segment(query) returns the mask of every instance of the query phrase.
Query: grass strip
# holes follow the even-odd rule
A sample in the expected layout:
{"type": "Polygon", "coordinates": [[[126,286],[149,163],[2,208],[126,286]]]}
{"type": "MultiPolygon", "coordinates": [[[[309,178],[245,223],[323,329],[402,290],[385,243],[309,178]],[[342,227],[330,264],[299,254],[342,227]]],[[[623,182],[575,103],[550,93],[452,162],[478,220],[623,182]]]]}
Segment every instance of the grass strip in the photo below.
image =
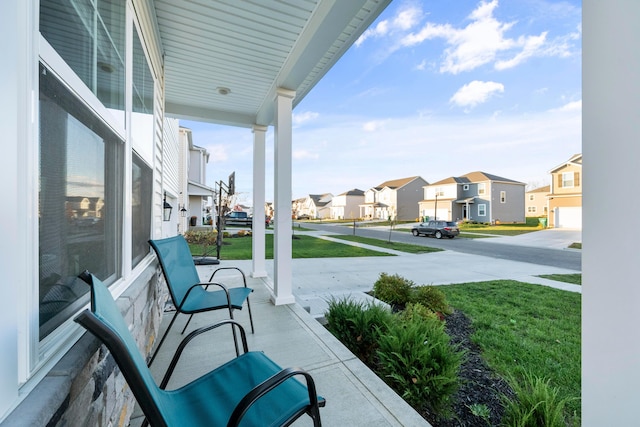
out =
{"type": "Polygon", "coordinates": [[[370,245],[378,247],[400,251],[414,254],[418,254],[443,251],[442,249],[410,244],[397,242],[391,242],[383,240],[358,236],[348,235],[332,235],[328,237],[339,239],[370,245]]]}
{"type": "Polygon", "coordinates": [[[552,280],[559,281],[572,284],[581,285],[582,276],[581,273],[576,273],[574,274],[557,274],[539,275],[538,277],[544,278],[552,280]]]}
{"type": "Polygon", "coordinates": [[[580,418],[581,404],[581,294],[552,288],[509,280],[445,285],[440,287],[453,307],[462,311],[471,319],[474,330],[472,338],[483,350],[483,356],[489,365],[505,378],[523,378],[528,372],[550,381],[551,385],[558,388],[560,398],[572,398],[566,405],[570,414],[580,418]]]}

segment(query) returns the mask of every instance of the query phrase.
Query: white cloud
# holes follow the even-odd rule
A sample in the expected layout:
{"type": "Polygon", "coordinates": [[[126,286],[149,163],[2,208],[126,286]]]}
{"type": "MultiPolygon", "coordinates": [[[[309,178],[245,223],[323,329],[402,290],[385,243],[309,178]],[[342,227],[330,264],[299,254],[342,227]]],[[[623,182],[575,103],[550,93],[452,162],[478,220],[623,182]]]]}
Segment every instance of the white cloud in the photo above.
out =
{"type": "Polygon", "coordinates": [[[582,100],[578,100],[580,101],[576,101],[570,102],[558,108],[550,110],[550,112],[578,112],[582,111],[582,100]]]}
{"type": "Polygon", "coordinates": [[[496,61],[495,66],[496,70],[502,70],[512,68],[518,65],[539,52],[545,43],[547,32],[545,32],[538,36],[520,37],[518,40],[517,45],[522,47],[522,50],[510,59],[496,61]]]}
{"type": "Polygon", "coordinates": [[[422,15],[421,9],[410,5],[408,5],[404,8],[399,10],[398,14],[390,20],[385,20],[381,21],[374,27],[368,29],[356,40],[355,45],[358,47],[366,40],[370,38],[378,38],[387,36],[396,32],[397,31],[407,31],[416,25],[419,21],[422,15]]]}
{"type": "Polygon", "coordinates": [[[369,121],[363,124],[362,129],[366,132],[374,132],[379,130],[383,128],[384,122],[385,121],[376,120],[372,121],[369,121]]]}
{"type": "Polygon", "coordinates": [[[571,54],[572,42],[579,38],[580,34],[575,32],[551,41],[547,40],[548,31],[537,35],[522,35],[514,39],[506,36],[507,32],[513,29],[517,22],[501,22],[494,17],[494,12],[498,5],[498,0],[494,0],[490,2],[482,1],[478,6],[467,18],[471,21],[466,27],[456,28],[449,24],[438,24],[427,22],[420,31],[408,34],[402,38],[400,45],[407,47],[411,47],[432,39],[443,38],[448,46],[444,51],[440,69],[441,73],[457,74],[461,72],[470,71],[483,65],[493,63],[496,70],[512,68],[535,56],[556,56],[563,57],[571,54]]]}
{"type": "Polygon", "coordinates": [[[313,112],[307,111],[309,112],[305,112],[298,114],[294,113],[292,119],[294,125],[299,125],[303,123],[317,119],[319,117],[319,113],[315,112],[313,112]]]}
{"type": "Polygon", "coordinates": [[[504,92],[504,85],[500,83],[490,81],[486,82],[475,80],[463,86],[451,97],[450,102],[458,106],[472,108],[482,103],[486,102],[489,98],[495,94],[504,92]]]}

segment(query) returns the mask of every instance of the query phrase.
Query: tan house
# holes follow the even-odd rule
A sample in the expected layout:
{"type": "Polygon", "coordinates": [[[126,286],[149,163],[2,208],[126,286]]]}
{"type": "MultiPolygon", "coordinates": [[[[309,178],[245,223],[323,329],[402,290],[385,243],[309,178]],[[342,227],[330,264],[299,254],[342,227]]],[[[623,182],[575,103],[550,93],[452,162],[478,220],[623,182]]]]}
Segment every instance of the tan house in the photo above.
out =
{"type": "Polygon", "coordinates": [[[364,204],[360,205],[360,217],[367,219],[383,219],[412,220],[416,219],[419,215],[418,203],[422,200],[422,188],[429,183],[419,176],[404,178],[386,181],[366,191],[365,196],[364,204]]]}
{"type": "Polygon", "coordinates": [[[364,190],[352,189],[333,197],[330,209],[330,215],[331,219],[353,219],[358,218],[359,212],[359,207],[364,201],[364,190]]]}
{"type": "Polygon", "coordinates": [[[582,154],[576,154],[565,162],[550,170],[551,180],[550,191],[548,197],[548,226],[556,228],[582,228],[582,154]]]}
{"type": "Polygon", "coordinates": [[[548,184],[547,186],[539,187],[526,192],[525,195],[525,209],[527,217],[535,217],[546,216],[548,212],[547,197],[550,191],[550,187],[548,184]]]}

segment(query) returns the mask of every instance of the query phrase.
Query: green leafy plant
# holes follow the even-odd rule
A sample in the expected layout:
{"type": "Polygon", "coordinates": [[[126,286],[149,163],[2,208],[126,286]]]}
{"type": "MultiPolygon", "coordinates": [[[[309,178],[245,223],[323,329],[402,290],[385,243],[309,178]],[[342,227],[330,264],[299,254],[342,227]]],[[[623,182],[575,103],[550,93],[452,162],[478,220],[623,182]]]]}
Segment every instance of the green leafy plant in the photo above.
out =
{"type": "Polygon", "coordinates": [[[415,283],[396,274],[392,275],[385,273],[381,273],[379,277],[374,284],[373,289],[373,293],[376,298],[393,305],[398,305],[403,306],[411,300],[412,288],[414,287],[415,283]]]}
{"type": "Polygon", "coordinates": [[[436,319],[416,317],[405,322],[399,318],[380,336],[378,353],[379,361],[378,374],[406,401],[416,409],[427,407],[444,418],[450,417],[452,413],[451,406],[454,394],[459,387],[458,374],[463,355],[457,348],[450,343],[450,338],[444,331],[443,323],[436,319]]]}
{"type": "Polygon", "coordinates": [[[333,298],[328,301],[328,310],[325,316],[327,323],[326,328],[352,352],[368,366],[373,367],[380,334],[384,332],[393,320],[393,316],[387,308],[379,304],[367,304],[351,300],[347,298],[337,299],[333,298]]]}
{"type": "Polygon", "coordinates": [[[544,380],[530,373],[525,373],[521,381],[511,379],[510,383],[515,394],[515,399],[504,398],[505,412],[502,419],[502,426],[531,427],[544,426],[549,427],[563,427],[567,425],[564,414],[565,406],[569,398],[561,399],[557,388],[551,386],[548,380],[544,380]]]}
{"type": "Polygon", "coordinates": [[[491,413],[489,407],[484,404],[473,403],[475,404],[467,405],[467,406],[473,415],[482,419],[488,424],[486,425],[491,425],[490,418],[491,413]]]}
{"type": "Polygon", "coordinates": [[[451,308],[447,302],[445,293],[437,287],[433,286],[418,286],[413,288],[411,298],[411,302],[419,303],[428,308],[434,312],[445,314],[449,314],[452,312],[451,308]]]}

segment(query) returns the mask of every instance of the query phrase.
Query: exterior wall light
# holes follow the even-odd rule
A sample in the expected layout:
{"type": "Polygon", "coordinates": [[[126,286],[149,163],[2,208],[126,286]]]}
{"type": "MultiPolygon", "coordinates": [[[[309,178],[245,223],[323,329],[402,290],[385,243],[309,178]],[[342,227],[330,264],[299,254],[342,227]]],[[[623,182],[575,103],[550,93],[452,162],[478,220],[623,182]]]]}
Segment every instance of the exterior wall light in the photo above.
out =
{"type": "Polygon", "coordinates": [[[166,200],[166,192],[164,193],[163,204],[163,220],[166,221],[170,221],[172,207],[166,200]]]}

